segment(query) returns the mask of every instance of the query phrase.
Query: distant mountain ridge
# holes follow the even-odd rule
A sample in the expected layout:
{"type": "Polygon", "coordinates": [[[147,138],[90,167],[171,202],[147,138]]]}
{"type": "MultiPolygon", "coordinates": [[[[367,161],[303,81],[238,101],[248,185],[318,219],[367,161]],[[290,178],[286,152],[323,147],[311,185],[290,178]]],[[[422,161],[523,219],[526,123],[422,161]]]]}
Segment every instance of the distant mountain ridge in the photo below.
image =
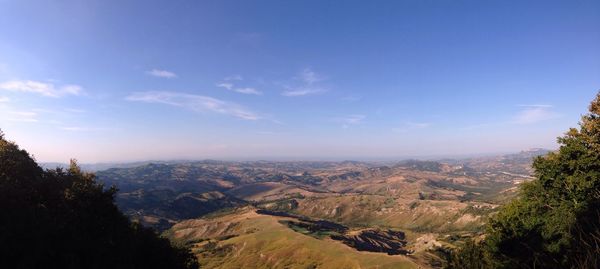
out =
{"type": "MultiPolygon", "coordinates": [[[[166,229],[180,220],[194,218],[215,212],[234,208],[252,203],[284,199],[333,195],[337,193],[361,193],[378,185],[370,182],[405,174],[409,171],[414,171],[419,178],[421,173],[431,173],[440,179],[429,179],[412,183],[418,191],[417,199],[449,199],[464,200],[483,195],[496,195],[496,188],[510,188],[514,178],[521,176],[525,181],[532,158],[548,151],[540,149],[535,149],[513,154],[491,157],[446,161],[406,160],[390,165],[356,161],[329,162],[301,161],[293,162],[247,161],[241,162],[219,161],[214,160],[145,162],[118,164],[114,167],[96,172],[98,180],[108,186],[116,186],[120,189],[116,200],[121,209],[131,217],[145,224],[161,229],[166,229]],[[448,195],[446,189],[478,194],[448,195]],[[363,181],[364,186],[359,189],[350,185],[363,181]]],[[[286,202],[277,206],[292,209],[297,202],[286,202]]],[[[89,170],[95,166],[87,166],[89,170]]]]}
{"type": "MultiPolygon", "coordinates": [[[[258,164],[263,163],[274,163],[274,162],[291,164],[292,163],[300,163],[308,167],[315,168],[319,167],[323,168],[334,164],[361,165],[374,166],[379,162],[350,160],[338,161],[269,161],[265,160],[249,161],[225,161],[209,159],[204,160],[154,160],[130,162],[89,163],[80,164],[82,170],[86,171],[93,172],[115,168],[132,168],[149,164],[172,164],[193,163],[216,164],[247,163],[253,163],[258,164]]],[[[552,150],[540,148],[531,148],[518,153],[486,156],[474,158],[446,158],[434,159],[428,158],[428,160],[414,159],[414,158],[397,161],[396,163],[419,162],[439,162],[443,163],[452,162],[461,162],[461,160],[498,157],[515,158],[519,159],[524,158],[530,158],[546,154],[552,150]]],[[[47,169],[53,169],[58,167],[63,168],[68,168],[69,163],[51,162],[41,162],[40,167],[47,169]]],[[[388,160],[386,163],[395,163],[388,160]]]]}

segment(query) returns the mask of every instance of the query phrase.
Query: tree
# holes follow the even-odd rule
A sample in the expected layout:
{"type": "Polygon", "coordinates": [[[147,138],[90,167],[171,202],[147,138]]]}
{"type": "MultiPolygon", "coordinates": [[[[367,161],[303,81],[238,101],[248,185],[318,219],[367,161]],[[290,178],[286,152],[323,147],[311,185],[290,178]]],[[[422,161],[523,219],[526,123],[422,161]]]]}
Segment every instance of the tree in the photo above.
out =
{"type": "Polygon", "coordinates": [[[82,172],[74,159],[68,169],[43,170],[27,152],[21,149],[15,144],[6,140],[0,131],[0,267],[5,268],[189,268],[197,268],[197,260],[187,249],[175,247],[166,239],[160,237],[152,230],[130,222],[127,217],[120,212],[114,203],[116,188],[107,188],[96,182],[94,174],[82,172]]]}
{"type": "Polygon", "coordinates": [[[490,260],[489,253],[484,250],[479,244],[472,240],[468,240],[461,248],[460,251],[453,252],[450,256],[448,262],[445,267],[449,269],[482,269],[491,268],[491,264],[490,260]]]}
{"type": "MultiPolygon", "coordinates": [[[[522,185],[520,194],[518,198],[502,208],[498,214],[492,218],[488,224],[486,239],[477,247],[493,260],[484,268],[600,268],[600,92],[591,104],[587,115],[582,116],[579,129],[572,128],[563,136],[558,138],[559,149],[544,156],[536,158],[533,163],[536,179],[522,185]]],[[[461,252],[474,250],[466,248],[455,255],[449,264],[460,263],[461,252]]],[[[462,268],[474,268],[466,266],[462,268]]]]}

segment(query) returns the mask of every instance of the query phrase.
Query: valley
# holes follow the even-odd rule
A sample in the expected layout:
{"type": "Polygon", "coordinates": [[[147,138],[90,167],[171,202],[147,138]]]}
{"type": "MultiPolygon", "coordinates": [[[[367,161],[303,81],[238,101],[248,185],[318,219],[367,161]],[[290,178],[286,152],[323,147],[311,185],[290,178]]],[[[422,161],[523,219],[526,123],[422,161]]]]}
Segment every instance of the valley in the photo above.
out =
{"type": "Polygon", "coordinates": [[[99,181],[119,188],[116,201],[121,210],[134,220],[162,231],[163,235],[183,245],[190,246],[204,268],[439,268],[449,250],[462,244],[465,239],[481,236],[484,223],[501,205],[515,196],[520,183],[531,180],[531,158],[548,152],[536,149],[515,154],[457,160],[422,161],[412,160],[391,163],[345,162],[236,162],[208,161],[148,163],[133,167],[112,168],[96,172],[99,181]]]}

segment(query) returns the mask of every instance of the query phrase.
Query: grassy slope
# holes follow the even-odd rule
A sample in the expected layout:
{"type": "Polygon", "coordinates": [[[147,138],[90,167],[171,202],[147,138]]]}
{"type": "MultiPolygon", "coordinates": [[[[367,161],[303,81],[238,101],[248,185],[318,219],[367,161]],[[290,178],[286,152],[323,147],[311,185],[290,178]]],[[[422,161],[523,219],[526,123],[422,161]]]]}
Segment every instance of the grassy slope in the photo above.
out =
{"type": "Polygon", "coordinates": [[[294,212],[302,215],[329,220],[356,227],[385,227],[422,232],[472,231],[479,230],[483,222],[476,212],[468,212],[469,205],[478,203],[463,203],[456,201],[444,200],[446,201],[422,200],[392,199],[394,198],[372,195],[348,195],[344,196],[320,198],[309,198],[299,200],[299,206],[294,212]],[[472,218],[462,218],[467,212],[472,218]]]}
{"type": "Polygon", "coordinates": [[[416,264],[405,256],[391,256],[379,253],[359,252],[339,242],[328,239],[320,240],[294,231],[278,221],[286,218],[255,214],[253,211],[245,211],[212,219],[185,221],[173,227],[169,235],[177,240],[189,243],[203,241],[192,244],[203,268],[417,268],[416,264]],[[201,241],[210,238],[215,238],[226,235],[235,236],[227,239],[219,240],[201,241]],[[208,248],[209,242],[216,242],[216,247],[208,248]]]}

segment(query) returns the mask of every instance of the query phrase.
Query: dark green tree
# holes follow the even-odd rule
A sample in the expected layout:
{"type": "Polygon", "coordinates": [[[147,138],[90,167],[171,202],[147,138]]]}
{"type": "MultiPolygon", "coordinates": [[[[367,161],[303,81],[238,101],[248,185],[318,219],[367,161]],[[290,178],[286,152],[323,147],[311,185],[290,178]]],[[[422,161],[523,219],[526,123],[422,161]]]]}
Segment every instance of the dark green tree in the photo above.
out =
{"type": "Polygon", "coordinates": [[[460,269],[467,268],[470,269],[482,269],[491,268],[491,264],[489,254],[484,248],[473,240],[469,240],[461,247],[460,251],[456,251],[451,254],[445,268],[460,269]]]}
{"type": "Polygon", "coordinates": [[[558,138],[560,148],[556,151],[535,159],[533,164],[536,180],[523,184],[519,197],[501,209],[499,213],[490,220],[485,240],[473,249],[473,246],[464,248],[453,256],[448,264],[450,268],[600,268],[600,92],[589,107],[589,113],[581,117],[580,129],[572,128],[563,136],[558,138]],[[485,267],[474,267],[467,264],[469,255],[463,252],[480,252],[491,259],[479,264],[485,267]]]}
{"type": "Polygon", "coordinates": [[[186,249],[172,246],[169,240],[160,237],[152,230],[131,222],[118,209],[114,204],[115,188],[106,188],[95,181],[94,174],[82,172],[74,160],[68,169],[43,170],[27,152],[21,149],[15,144],[6,140],[0,131],[0,268],[198,268],[197,259],[186,249]]]}

